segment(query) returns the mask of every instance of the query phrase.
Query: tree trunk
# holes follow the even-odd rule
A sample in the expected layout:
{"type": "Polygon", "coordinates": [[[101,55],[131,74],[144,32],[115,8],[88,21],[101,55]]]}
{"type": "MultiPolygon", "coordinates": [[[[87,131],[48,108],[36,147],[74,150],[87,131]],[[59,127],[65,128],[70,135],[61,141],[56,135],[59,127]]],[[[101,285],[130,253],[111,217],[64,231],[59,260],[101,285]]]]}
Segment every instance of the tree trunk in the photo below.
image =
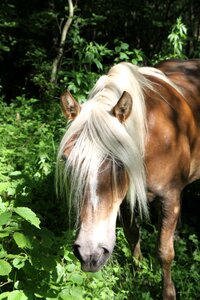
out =
{"type": "Polygon", "coordinates": [[[67,20],[64,25],[62,30],[60,43],[57,56],[55,57],[52,68],[51,77],[50,81],[53,83],[56,83],[57,81],[57,75],[61,60],[63,56],[64,51],[64,47],[66,39],[66,37],[72,22],[74,14],[74,6],[72,0],[68,0],[69,11],[69,15],[67,20]]]}

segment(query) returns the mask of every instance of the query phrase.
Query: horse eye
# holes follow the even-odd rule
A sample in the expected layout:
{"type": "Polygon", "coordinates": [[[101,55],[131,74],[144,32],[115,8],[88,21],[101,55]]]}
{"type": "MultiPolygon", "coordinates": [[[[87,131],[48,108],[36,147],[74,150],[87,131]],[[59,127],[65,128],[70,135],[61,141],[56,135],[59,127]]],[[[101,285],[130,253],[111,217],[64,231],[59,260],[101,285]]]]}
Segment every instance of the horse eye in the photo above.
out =
{"type": "Polygon", "coordinates": [[[61,160],[64,162],[66,162],[68,158],[64,153],[61,157],[61,160]]]}

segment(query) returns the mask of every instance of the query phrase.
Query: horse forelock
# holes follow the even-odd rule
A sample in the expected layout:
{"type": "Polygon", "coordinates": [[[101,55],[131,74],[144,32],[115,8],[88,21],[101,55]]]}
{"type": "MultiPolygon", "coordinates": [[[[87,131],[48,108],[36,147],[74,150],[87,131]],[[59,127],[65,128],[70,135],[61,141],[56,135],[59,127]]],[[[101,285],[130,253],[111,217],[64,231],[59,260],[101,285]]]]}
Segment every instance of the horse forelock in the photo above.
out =
{"type": "MultiPolygon", "coordinates": [[[[73,146],[60,174],[58,179],[64,191],[67,177],[70,174],[71,197],[67,197],[71,204],[75,204],[77,211],[77,215],[79,215],[83,202],[86,186],[90,176],[94,170],[98,171],[105,159],[110,159],[114,165],[120,162],[124,167],[128,175],[129,181],[129,187],[128,198],[132,211],[135,205],[136,197],[140,211],[147,215],[146,184],[143,158],[144,156],[144,144],[146,133],[146,117],[145,104],[143,94],[143,90],[150,87],[150,83],[143,75],[139,73],[137,67],[127,63],[119,64],[110,69],[109,73],[99,80],[93,89],[90,95],[89,101],[85,102],[80,113],[73,122],[61,141],[58,157],[58,164],[69,142],[74,139],[73,146]],[[133,100],[133,110],[126,122],[122,124],[111,114],[111,110],[117,102],[124,91],[129,92],[133,100]]],[[[114,179],[117,174],[113,174],[114,179]]]]}

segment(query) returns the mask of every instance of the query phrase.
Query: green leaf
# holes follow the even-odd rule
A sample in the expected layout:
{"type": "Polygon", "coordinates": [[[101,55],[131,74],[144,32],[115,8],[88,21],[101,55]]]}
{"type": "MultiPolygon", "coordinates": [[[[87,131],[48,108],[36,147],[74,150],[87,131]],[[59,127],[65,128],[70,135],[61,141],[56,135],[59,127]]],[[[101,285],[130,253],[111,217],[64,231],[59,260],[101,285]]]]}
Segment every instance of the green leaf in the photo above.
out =
{"type": "Polygon", "coordinates": [[[74,271],[75,267],[75,264],[73,263],[69,264],[66,266],[66,268],[67,272],[71,272],[70,273],[74,271]]]}
{"type": "Polygon", "coordinates": [[[123,60],[128,60],[129,58],[127,54],[122,52],[120,52],[120,59],[123,60]]]}
{"type": "Polygon", "coordinates": [[[83,276],[79,275],[81,274],[73,273],[70,278],[70,280],[74,283],[79,284],[77,285],[82,285],[83,283],[83,276]]]}
{"type": "Polygon", "coordinates": [[[87,276],[89,278],[94,278],[98,280],[103,280],[102,272],[100,271],[98,272],[92,273],[88,273],[87,276]]]}
{"type": "Polygon", "coordinates": [[[129,48],[129,44],[121,42],[121,49],[126,50],[129,48]]]}
{"type": "Polygon", "coordinates": [[[72,299],[75,300],[79,300],[83,299],[82,296],[83,296],[83,292],[81,288],[79,287],[75,287],[75,286],[71,288],[70,291],[71,296],[72,294],[72,299]]]}
{"type": "Polygon", "coordinates": [[[22,172],[20,171],[14,171],[9,174],[9,175],[13,177],[17,177],[22,175],[22,172]]]}
{"type": "Polygon", "coordinates": [[[6,300],[9,294],[9,292],[5,292],[0,295],[0,300],[4,299],[2,300],[4,300],[5,298],[6,300]]]}
{"type": "Polygon", "coordinates": [[[1,276],[5,276],[9,275],[10,271],[11,273],[12,268],[11,266],[7,261],[0,259],[0,274],[1,276]]]}
{"type": "Polygon", "coordinates": [[[66,288],[62,290],[59,294],[59,296],[60,296],[62,300],[71,300],[72,298],[70,293],[69,288],[66,288]]]}
{"type": "Polygon", "coordinates": [[[12,214],[11,212],[5,212],[1,214],[0,215],[0,226],[7,224],[7,223],[10,219],[12,214]]]}
{"type": "Polygon", "coordinates": [[[23,218],[27,221],[33,225],[38,228],[40,228],[40,221],[38,217],[36,215],[30,208],[24,207],[16,207],[18,208],[14,208],[14,212],[21,216],[23,218]]]}
{"type": "Polygon", "coordinates": [[[74,287],[70,288],[65,288],[64,291],[63,289],[59,295],[60,296],[62,300],[82,300],[83,298],[83,292],[81,288],[79,287],[74,287]]]}
{"type": "Polygon", "coordinates": [[[199,250],[195,250],[193,254],[194,260],[198,262],[200,262],[200,251],[199,250]]]}
{"type": "Polygon", "coordinates": [[[10,182],[0,182],[0,193],[6,192],[7,190],[10,186],[10,182]]]}
{"type": "Polygon", "coordinates": [[[13,235],[13,237],[15,241],[19,248],[23,248],[21,249],[26,248],[30,249],[32,248],[31,243],[28,237],[21,233],[17,232],[16,231],[13,235]]]}
{"type": "Polygon", "coordinates": [[[13,261],[13,265],[16,269],[20,269],[24,267],[26,258],[21,259],[19,258],[15,258],[13,261]]]}
{"type": "Polygon", "coordinates": [[[7,298],[7,300],[26,300],[29,298],[22,292],[24,291],[17,290],[15,291],[10,292],[7,298]]]}
{"type": "Polygon", "coordinates": [[[9,232],[0,232],[0,238],[3,238],[9,236],[9,232]]]}
{"type": "Polygon", "coordinates": [[[65,249],[64,252],[64,257],[66,261],[70,262],[74,261],[74,254],[68,250],[65,249]]]}

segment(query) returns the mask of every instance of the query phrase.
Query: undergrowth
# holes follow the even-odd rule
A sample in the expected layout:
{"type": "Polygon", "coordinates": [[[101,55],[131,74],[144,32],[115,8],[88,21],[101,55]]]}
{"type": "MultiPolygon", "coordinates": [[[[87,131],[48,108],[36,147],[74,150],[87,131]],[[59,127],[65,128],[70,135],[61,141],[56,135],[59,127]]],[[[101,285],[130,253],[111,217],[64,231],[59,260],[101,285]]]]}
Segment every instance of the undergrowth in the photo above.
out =
{"type": "MultiPolygon", "coordinates": [[[[106,266],[99,273],[85,273],[80,270],[80,265],[72,252],[72,245],[74,237],[74,232],[65,230],[67,222],[63,203],[56,199],[54,189],[54,174],[57,146],[66,126],[57,103],[41,104],[35,99],[26,99],[20,96],[17,100],[8,106],[1,100],[0,105],[0,133],[1,137],[0,150],[0,299],[17,300],[35,299],[83,300],[138,300],[155,300],[161,298],[161,289],[162,281],[160,267],[155,254],[157,235],[157,229],[152,225],[145,226],[142,231],[142,247],[144,258],[142,262],[134,261],[131,254],[121,228],[117,229],[117,244],[113,255],[106,266]]],[[[181,234],[175,243],[176,251],[176,257],[173,267],[173,276],[177,290],[177,299],[198,299],[200,294],[200,275],[199,271],[200,263],[200,246],[199,241],[192,228],[185,224],[181,234]]]]}

